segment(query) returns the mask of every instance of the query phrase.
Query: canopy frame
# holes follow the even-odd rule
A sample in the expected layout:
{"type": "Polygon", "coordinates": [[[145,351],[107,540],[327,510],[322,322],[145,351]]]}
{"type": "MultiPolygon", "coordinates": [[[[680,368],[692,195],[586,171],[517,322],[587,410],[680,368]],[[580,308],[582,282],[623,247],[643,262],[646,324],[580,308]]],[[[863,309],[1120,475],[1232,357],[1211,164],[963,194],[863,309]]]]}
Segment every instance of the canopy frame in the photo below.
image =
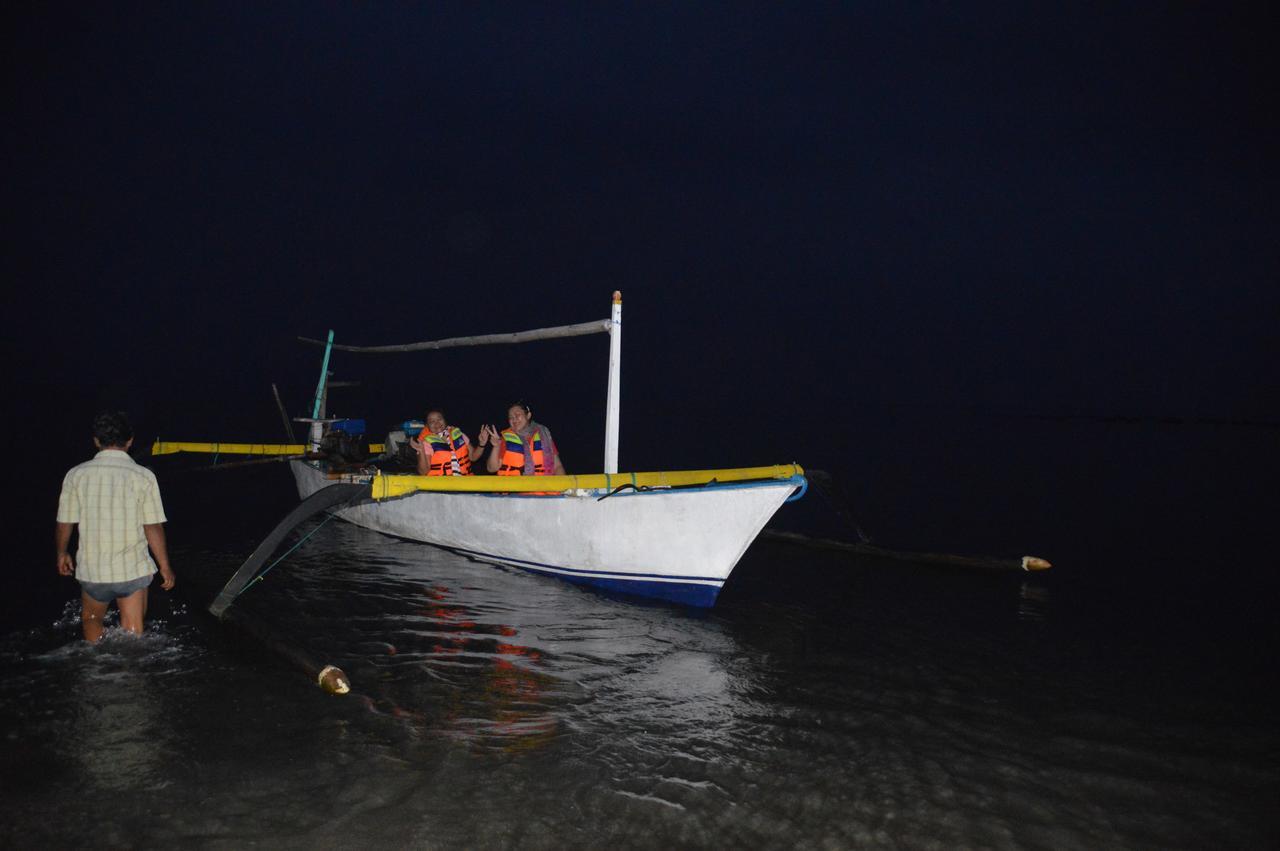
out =
{"type": "MultiPolygon", "coordinates": [[[[606,398],[604,473],[613,474],[618,472],[620,404],[621,326],[621,292],[614,291],[610,319],[517,332],[450,338],[406,344],[371,346],[358,346],[334,343],[333,331],[329,332],[327,340],[304,337],[297,337],[300,342],[325,346],[325,358],[316,395],[316,407],[312,419],[323,419],[323,403],[329,355],[332,350],[360,353],[398,353],[472,346],[515,344],[608,332],[610,337],[609,370],[606,398]]],[[[318,423],[312,422],[313,442],[318,442],[318,423]]]]}

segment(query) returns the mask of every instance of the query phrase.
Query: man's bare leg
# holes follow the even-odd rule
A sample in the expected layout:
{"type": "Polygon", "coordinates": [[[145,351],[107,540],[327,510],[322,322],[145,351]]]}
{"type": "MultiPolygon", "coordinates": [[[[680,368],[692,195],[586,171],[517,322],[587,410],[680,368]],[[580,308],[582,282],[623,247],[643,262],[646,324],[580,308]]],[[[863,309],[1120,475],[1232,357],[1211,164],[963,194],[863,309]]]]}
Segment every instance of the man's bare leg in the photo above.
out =
{"type": "Polygon", "coordinates": [[[107,612],[109,604],[98,602],[82,591],[82,629],[85,640],[91,643],[95,643],[101,638],[103,631],[103,620],[107,612]]]}
{"type": "Polygon", "coordinates": [[[119,609],[121,626],[124,630],[137,634],[142,634],[148,599],[148,588],[144,587],[127,596],[117,598],[117,605],[119,609]]]}

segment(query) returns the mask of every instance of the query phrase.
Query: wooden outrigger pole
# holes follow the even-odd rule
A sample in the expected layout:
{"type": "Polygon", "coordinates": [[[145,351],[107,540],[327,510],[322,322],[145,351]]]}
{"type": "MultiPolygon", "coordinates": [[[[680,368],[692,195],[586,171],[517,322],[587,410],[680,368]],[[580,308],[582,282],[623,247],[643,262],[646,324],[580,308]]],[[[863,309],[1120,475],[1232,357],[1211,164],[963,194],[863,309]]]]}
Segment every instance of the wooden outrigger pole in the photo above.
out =
{"type": "Polygon", "coordinates": [[[872,557],[928,564],[939,564],[957,567],[996,570],[1035,572],[1049,569],[1053,566],[1048,560],[1031,555],[1009,558],[893,550],[865,543],[810,537],[803,534],[765,529],[760,534],[760,538],[813,548],[840,551],[872,557]]]}
{"type": "MultiPolygon", "coordinates": [[[[610,320],[598,320],[585,323],[519,332],[451,338],[406,344],[375,346],[359,346],[333,343],[331,349],[357,353],[397,353],[483,345],[516,344],[541,340],[563,338],[609,332],[610,320]]],[[[327,341],[306,337],[298,337],[298,341],[325,346],[327,341]]]]}

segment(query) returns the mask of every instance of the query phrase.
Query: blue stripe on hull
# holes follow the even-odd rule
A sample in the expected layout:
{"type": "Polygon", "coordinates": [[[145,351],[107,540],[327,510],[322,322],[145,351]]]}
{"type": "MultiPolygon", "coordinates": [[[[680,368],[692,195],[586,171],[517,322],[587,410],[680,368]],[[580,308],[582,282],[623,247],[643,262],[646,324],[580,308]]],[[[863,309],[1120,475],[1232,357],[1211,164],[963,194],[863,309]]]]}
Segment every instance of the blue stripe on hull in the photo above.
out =
{"type": "Polygon", "coordinates": [[[609,592],[664,600],[693,607],[710,607],[714,605],[722,584],[712,584],[672,581],[658,581],[646,578],[631,578],[619,573],[608,576],[589,575],[587,571],[506,558],[460,548],[444,547],[455,552],[484,561],[499,564],[609,592]]]}
{"type": "Polygon", "coordinates": [[[595,578],[558,574],[549,574],[529,568],[521,568],[538,574],[552,576],[575,584],[592,587],[607,592],[660,599],[691,607],[713,607],[721,588],[711,585],[692,584],[638,580],[622,580],[606,578],[595,578]]]}

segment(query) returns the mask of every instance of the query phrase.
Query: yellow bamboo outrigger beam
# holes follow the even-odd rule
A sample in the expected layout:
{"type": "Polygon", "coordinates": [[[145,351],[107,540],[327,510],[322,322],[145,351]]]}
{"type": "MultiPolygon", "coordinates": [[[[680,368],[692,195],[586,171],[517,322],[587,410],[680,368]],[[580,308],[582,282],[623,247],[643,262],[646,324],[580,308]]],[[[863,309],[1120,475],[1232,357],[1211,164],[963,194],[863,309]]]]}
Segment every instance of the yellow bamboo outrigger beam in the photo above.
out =
{"type": "MultiPolygon", "coordinates": [[[[805,475],[801,465],[793,464],[711,470],[676,471],[550,476],[458,476],[376,475],[372,480],[374,499],[394,498],[420,491],[490,493],[559,493],[564,491],[609,489],[629,484],[634,487],[663,488],[703,485],[714,481],[722,483],[761,480],[782,480],[805,475]]],[[[152,447],[152,456],[183,453],[271,456],[306,454],[305,444],[273,444],[168,442],[156,440],[152,447]]],[[[370,444],[369,451],[376,454],[383,452],[382,444],[370,444]]]]}
{"type": "Polygon", "coordinates": [[[246,443],[228,443],[166,442],[157,440],[153,444],[151,454],[155,456],[187,452],[194,453],[241,455],[300,455],[306,452],[305,444],[268,444],[246,443]]]}
{"type": "Polygon", "coordinates": [[[721,483],[768,480],[784,480],[805,474],[799,464],[730,469],[551,476],[451,476],[379,475],[372,479],[372,498],[378,500],[399,497],[420,491],[490,493],[560,493],[565,491],[611,489],[628,485],[640,488],[666,488],[707,484],[713,481],[721,483]]]}
{"type": "MultiPolygon", "coordinates": [[[[275,444],[231,443],[167,442],[156,440],[153,445],[151,455],[156,456],[186,452],[191,453],[270,456],[277,455],[303,455],[308,451],[305,444],[275,444]]],[[[369,451],[373,454],[381,454],[384,450],[384,444],[369,444],[369,451]]]]}

